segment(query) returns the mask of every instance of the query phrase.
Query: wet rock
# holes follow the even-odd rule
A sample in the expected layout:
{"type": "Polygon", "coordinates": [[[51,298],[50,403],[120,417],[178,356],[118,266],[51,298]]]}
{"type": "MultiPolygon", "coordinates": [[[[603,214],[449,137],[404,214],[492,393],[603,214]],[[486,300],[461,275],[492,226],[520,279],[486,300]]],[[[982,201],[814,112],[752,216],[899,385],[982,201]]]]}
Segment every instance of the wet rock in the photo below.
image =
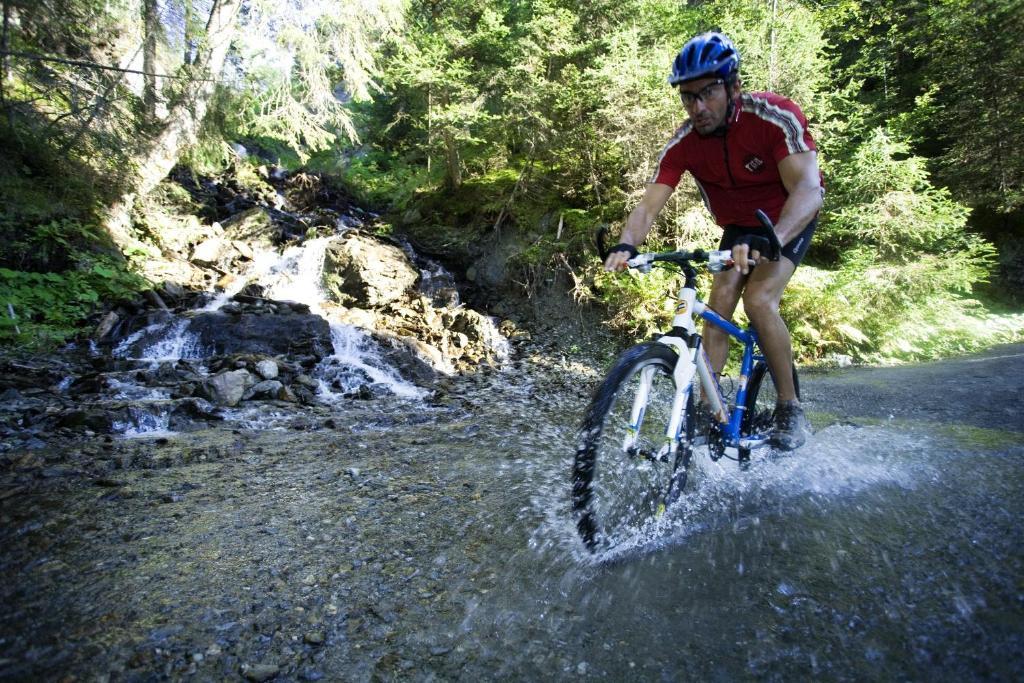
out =
{"type": "Polygon", "coordinates": [[[292,388],[294,395],[298,402],[304,405],[314,405],[317,401],[316,394],[308,388],[302,387],[292,388]]]}
{"type": "Polygon", "coordinates": [[[402,377],[408,379],[421,386],[431,386],[437,378],[437,372],[431,364],[425,358],[436,361],[441,359],[440,352],[414,338],[381,333],[373,336],[382,342],[383,356],[388,363],[397,368],[402,377]]]}
{"type": "Polygon", "coordinates": [[[224,372],[211,378],[207,383],[211,397],[215,403],[229,407],[236,406],[242,399],[247,390],[255,384],[253,377],[246,369],[224,372]]]}
{"type": "Polygon", "coordinates": [[[361,308],[377,308],[405,297],[418,281],[419,273],[401,248],[365,234],[353,231],[330,243],[325,253],[324,271],[324,283],[332,297],[340,303],[361,308]]]}
{"type": "Polygon", "coordinates": [[[279,368],[276,362],[270,359],[266,359],[256,363],[256,371],[263,380],[271,380],[277,378],[279,373],[279,368]]]}
{"type": "Polygon", "coordinates": [[[69,393],[73,396],[85,394],[96,394],[104,392],[108,386],[108,381],[105,375],[98,373],[93,373],[77,377],[69,387],[69,393]]]}
{"type": "Polygon", "coordinates": [[[281,397],[284,390],[284,386],[280,381],[274,380],[265,380],[255,384],[242,395],[243,400],[248,400],[255,397],[260,397],[276,399],[281,397]]]}
{"type": "Polygon", "coordinates": [[[75,430],[88,430],[98,433],[108,433],[113,429],[114,419],[108,411],[101,409],[75,409],[63,412],[57,420],[57,428],[69,428],[75,430]]]}
{"type": "Polygon", "coordinates": [[[169,419],[169,428],[175,430],[187,430],[191,425],[193,420],[214,421],[219,421],[224,418],[217,412],[217,408],[208,401],[201,398],[194,397],[178,401],[171,411],[169,419]]]}
{"type": "Polygon", "coordinates": [[[108,335],[120,321],[120,316],[114,311],[110,311],[103,317],[93,333],[93,338],[98,340],[102,339],[108,335]]]}
{"type": "Polygon", "coordinates": [[[161,284],[161,290],[164,298],[174,303],[180,303],[185,299],[186,293],[185,289],[179,284],[173,281],[167,280],[161,284]]]}
{"type": "Polygon", "coordinates": [[[204,312],[192,318],[188,330],[198,336],[198,344],[215,355],[227,355],[237,353],[252,353],[270,356],[285,355],[311,355],[315,357],[314,363],[332,351],[330,326],[326,320],[316,315],[294,313],[289,306],[284,313],[267,315],[242,313],[238,315],[226,315],[221,312],[204,312]]]}
{"type": "Polygon", "coordinates": [[[254,665],[243,665],[241,669],[241,673],[247,680],[260,682],[269,680],[277,676],[280,671],[279,667],[275,665],[265,664],[258,664],[254,665]]]}

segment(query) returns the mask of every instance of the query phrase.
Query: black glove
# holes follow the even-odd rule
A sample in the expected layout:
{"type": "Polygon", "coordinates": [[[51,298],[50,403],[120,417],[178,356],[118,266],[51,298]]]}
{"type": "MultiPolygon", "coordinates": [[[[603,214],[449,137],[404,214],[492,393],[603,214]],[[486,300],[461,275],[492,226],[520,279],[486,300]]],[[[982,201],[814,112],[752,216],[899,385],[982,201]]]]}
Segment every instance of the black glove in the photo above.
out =
{"type": "Polygon", "coordinates": [[[624,243],[619,243],[611,248],[609,251],[609,254],[619,251],[626,251],[629,255],[630,259],[635,258],[638,254],[636,247],[632,245],[624,243]]]}
{"type": "Polygon", "coordinates": [[[780,252],[774,243],[767,238],[758,235],[750,234],[739,236],[734,245],[744,244],[748,245],[751,251],[758,251],[761,256],[766,258],[771,261],[778,261],[780,257],[780,252]]]}

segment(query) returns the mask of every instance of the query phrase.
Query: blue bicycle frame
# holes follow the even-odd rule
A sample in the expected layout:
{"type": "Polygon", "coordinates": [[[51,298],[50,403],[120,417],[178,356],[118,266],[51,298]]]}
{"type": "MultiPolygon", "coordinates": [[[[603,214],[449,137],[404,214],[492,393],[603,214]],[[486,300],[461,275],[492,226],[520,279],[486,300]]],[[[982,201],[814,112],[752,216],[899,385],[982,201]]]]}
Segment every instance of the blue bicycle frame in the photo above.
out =
{"type": "MultiPolygon", "coordinates": [[[[676,389],[664,444],[658,454],[658,459],[667,459],[678,450],[687,418],[686,412],[695,375],[699,378],[707,406],[718,423],[722,442],[727,447],[749,449],[766,445],[769,434],[741,434],[749,379],[756,363],[765,359],[759,351],[757,334],[753,329],[742,329],[707,307],[696,295],[696,271],[687,263],[683,268],[685,281],[679,293],[672,331],[658,338],[657,342],[674,348],[679,356],[673,374],[676,389]],[[727,404],[696,329],[695,316],[721,329],[744,345],[739,383],[732,410],[727,404]]],[[[622,447],[627,451],[634,446],[645,413],[653,374],[641,376],[641,386],[634,399],[628,432],[622,447]]],[[[731,253],[727,251],[702,253],[713,273],[731,264],[731,253]]],[[[651,262],[663,255],[641,254],[629,262],[631,267],[649,271],[651,262]]]]}
{"type": "MultiPolygon", "coordinates": [[[[760,351],[756,331],[752,328],[742,329],[705,306],[699,314],[701,318],[726,332],[729,336],[743,343],[743,353],[740,367],[740,376],[735,398],[734,409],[723,429],[723,434],[726,445],[731,446],[739,445],[741,423],[746,409],[746,401],[748,382],[756,362],[766,360],[760,351]]],[[[718,387],[718,381],[713,383],[718,387]]]]}

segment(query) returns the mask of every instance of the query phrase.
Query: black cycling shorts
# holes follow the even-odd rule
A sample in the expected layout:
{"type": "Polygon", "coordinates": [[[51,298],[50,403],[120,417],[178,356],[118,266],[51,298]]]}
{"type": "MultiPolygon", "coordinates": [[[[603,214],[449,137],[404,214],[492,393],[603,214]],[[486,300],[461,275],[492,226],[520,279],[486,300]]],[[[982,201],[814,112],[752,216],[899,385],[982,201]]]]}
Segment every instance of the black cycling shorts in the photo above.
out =
{"type": "MultiPolygon", "coordinates": [[[[803,230],[787,244],[782,247],[781,255],[787,258],[796,265],[800,264],[810,245],[812,237],[817,226],[817,216],[803,230]]],[[[764,226],[748,227],[733,225],[729,225],[724,228],[723,235],[719,246],[719,250],[731,249],[740,237],[746,235],[752,235],[767,237],[767,230],[764,226]]]]}

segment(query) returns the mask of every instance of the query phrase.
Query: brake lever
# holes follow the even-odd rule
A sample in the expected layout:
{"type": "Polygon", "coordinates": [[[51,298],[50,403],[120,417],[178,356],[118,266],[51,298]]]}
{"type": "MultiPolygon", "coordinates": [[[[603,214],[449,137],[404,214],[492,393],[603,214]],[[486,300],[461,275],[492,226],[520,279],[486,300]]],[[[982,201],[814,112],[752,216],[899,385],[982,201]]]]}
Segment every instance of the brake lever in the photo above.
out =
{"type": "Polygon", "coordinates": [[[626,261],[626,265],[637,270],[642,273],[648,273],[651,271],[653,262],[653,254],[644,253],[626,261]]]}
{"type": "Polygon", "coordinates": [[[777,260],[781,256],[782,246],[775,231],[774,225],[766,213],[762,209],[757,209],[755,214],[762,226],[766,228],[768,234],[767,237],[773,248],[775,254],[779,255],[773,260],[777,260]]]}
{"type": "Polygon", "coordinates": [[[726,271],[732,268],[735,264],[731,254],[731,250],[714,250],[707,252],[708,260],[708,271],[714,273],[726,271]]]}

